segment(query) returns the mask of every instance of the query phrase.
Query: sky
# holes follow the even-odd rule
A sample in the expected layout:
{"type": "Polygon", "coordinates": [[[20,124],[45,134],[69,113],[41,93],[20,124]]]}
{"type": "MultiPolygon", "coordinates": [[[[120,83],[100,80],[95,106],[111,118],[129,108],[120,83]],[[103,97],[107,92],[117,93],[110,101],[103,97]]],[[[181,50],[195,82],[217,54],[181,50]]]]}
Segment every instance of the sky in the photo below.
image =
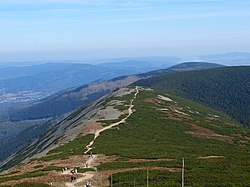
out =
{"type": "Polygon", "coordinates": [[[43,60],[84,59],[150,56],[195,56],[203,54],[208,54],[229,52],[236,51],[246,52],[250,51],[250,0],[0,0],[0,56],[1,60],[43,60]]]}

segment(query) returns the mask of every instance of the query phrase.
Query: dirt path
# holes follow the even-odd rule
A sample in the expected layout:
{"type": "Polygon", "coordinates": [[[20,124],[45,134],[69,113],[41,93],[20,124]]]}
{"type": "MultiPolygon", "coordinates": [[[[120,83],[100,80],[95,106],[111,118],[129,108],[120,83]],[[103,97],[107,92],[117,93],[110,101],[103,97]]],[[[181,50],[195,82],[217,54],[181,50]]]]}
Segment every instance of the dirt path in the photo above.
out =
{"type": "MultiPolygon", "coordinates": [[[[137,86],[136,88],[136,92],[133,98],[130,103],[130,107],[128,109],[128,115],[124,118],[118,122],[112,124],[99,130],[96,130],[94,139],[86,146],[87,150],[85,153],[86,155],[91,149],[92,151],[92,146],[94,143],[97,137],[100,136],[100,133],[109,129],[113,128],[113,127],[125,122],[131,115],[133,112],[133,110],[132,110],[134,106],[133,103],[137,96],[139,92],[139,90],[137,86]]],[[[83,176],[81,177],[79,177],[76,182],[68,182],[64,184],[68,187],[75,187],[76,185],[76,184],[92,179],[94,176],[94,172],[85,172],[84,174],[78,174],[83,176]]],[[[97,155],[91,155],[93,156],[89,156],[87,161],[86,161],[84,169],[85,168],[91,168],[96,169],[93,165],[94,160],[97,158],[97,155]]],[[[71,175],[71,170],[64,171],[63,175],[71,175]]],[[[93,184],[92,187],[94,187],[93,184]]]]}
{"type": "Polygon", "coordinates": [[[134,106],[133,103],[136,98],[138,93],[139,93],[139,91],[138,87],[134,88],[136,89],[136,92],[133,99],[131,100],[129,109],[128,110],[128,115],[124,118],[118,122],[112,124],[108,126],[103,128],[103,129],[98,130],[95,132],[95,136],[93,140],[85,147],[87,147],[87,151],[85,151],[85,154],[89,152],[92,148],[91,146],[93,145],[97,137],[100,136],[100,133],[109,129],[113,128],[113,127],[125,122],[130,116],[133,112],[133,110],[132,110],[134,106]]]}
{"type": "Polygon", "coordinates": [[[95,168],[92,164],[97,157],[97,155],[93,155],[91,156],[90,156],[86,162],[85,166],[86,164],[85,168],[91,168],[95,169],[95,168]]]}
{"type": "MultiPolygon", "coordinates": [[[[82,173],[83,177],[79,177],[76,182],[67,182],[65,185],[68,187],[74,187],[77,186],[75,185],[84,181],[91,180],[89,179],[93,178],[94,174],[93,172],[87,172],[83,174],[82,173]]],[[[94,187],[93,184],[92,187],[94,187]]]]}

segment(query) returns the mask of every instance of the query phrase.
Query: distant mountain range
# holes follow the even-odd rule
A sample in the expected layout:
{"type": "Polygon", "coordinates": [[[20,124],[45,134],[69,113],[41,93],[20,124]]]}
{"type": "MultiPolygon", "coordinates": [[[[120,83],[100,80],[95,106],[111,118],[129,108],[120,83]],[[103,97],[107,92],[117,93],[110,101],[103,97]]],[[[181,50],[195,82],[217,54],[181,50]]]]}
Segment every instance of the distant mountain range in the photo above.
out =
{"type": "MultiPolygon", "coordinates": [[[[48,63],[40,62],[34,62],[4,63],[0,63],[0,106],[10,106],[28,104],[69,88],[73,88],[96,81],[109,80],[116,77],[126,75],[133,75],[166,68],[182,62],[182,58],[174,57],[147,57],[143,58],[126,58],[110,59],[98,61],[92,61],[92,64],[75,63],[72,61],[52,62],[48,63]]],[[[250,65],[250,53],[235,52],[229,53],[222,54],[201,56],[194,59],[201,61],[213,63],[217,63],[227,65],[250,65]]]]}
{"type": "Polygon", "coordinates": [[[140,79],[165,74],[172,72],[177,72],[207,69],[222,67],[222,65],[210,63],[198,62],[189,62],[176,65],[166,69],[163,69],[141,74],[137,74],[129,76],[124,76],[116,78],[106,81],[101,81],[79,87],[75,89],[57,94],[53,97],[46,98],[39,103],[13,113],[10,118],[12,121],[29,120],[45,118],[59,116],[65,114],[82,106],[86,105],[110,92],[114,90],[128,85],[140,79]]]}
{"type": "Polygon", "coordinates": [[[96,81],[104,80],[108,80],[119,76],[142,73],[162,68],[169,67],[173,62],[160,62],[150,63],[146,61],[142,61],[130,60],[131,61],[114,62],[92,65],[88,64],[58,63],[52,63],[20,67],[4,67],[0,68],[0,106],[11,106],[24,103],[32,102],[66,89],[76,87],[96,81]]]}
{"type": "Polygon", "coordinates": [[[199,57],[199,59],[207,62],[218,63],[230,66],[235,66],[250,65],[250,53],[242,52],[232,52],[230,53],[219,54],[213,55],[206,55],[199,57]]]}

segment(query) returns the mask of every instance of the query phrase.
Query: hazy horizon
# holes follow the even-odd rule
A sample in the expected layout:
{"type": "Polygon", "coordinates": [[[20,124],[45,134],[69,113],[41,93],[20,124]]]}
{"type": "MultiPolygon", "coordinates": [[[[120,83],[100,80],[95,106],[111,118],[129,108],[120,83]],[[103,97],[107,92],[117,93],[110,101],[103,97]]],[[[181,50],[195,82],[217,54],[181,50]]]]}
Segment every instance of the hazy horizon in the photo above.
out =
{"type": "Polygon", "coordinates": [[[160,62],[163,64],[175,64],[189,62],[202,62],[215,63],[232,66],[245,65],[250,66],[250,52],[228,52],[224,53],[206,54],[198,56],[173,56],[175,55],[169,56],[123,56],[119,57],[101,58],[102,57],[96,58],[93,57],[87,58],[76,56],[73,58],[50,58],[46,55],[44,58],[37,55],[25,55],[20,58],[20,56],[16,57],[12,55],[8,56],[10,58],[3,59],[2,57],[0,60],[0,65],[10,65],[17,66],[15,65],[26,66],[35,65],[49,63],[72,63],[91,64],[95,65],[96,64],[106,63],[119,62],[124,62],[128,60],[132,60],[140,62],[144,62],[143,61],[152,63],[153,62],[160,62]]]}
{"type": "Polygon", "coordinates": [[[99,59],[129,57],[158,56],[179,56],[196,57],[201,55],[227,53],[233,51],[247,52],[250,51],[249,40],[250,42],[250,25],[247,24],[250,18],[249,7],[250,9],[250,2],[246,0],[235,1],[231,0],[159,0],[154,1],[144,0],[137,0],[133,1],[129,0],[120,1],[108,0],[99,1],[95,0],[42,0],[34,1],[26,0],[20,1],[16,0],[10,1],[4,0],[0,0],[0,18],[1,27],[0,32],[1,36],[0,49],[1,61],[46,60],[63,60],[67,59],[78,60],[99,59]]]}

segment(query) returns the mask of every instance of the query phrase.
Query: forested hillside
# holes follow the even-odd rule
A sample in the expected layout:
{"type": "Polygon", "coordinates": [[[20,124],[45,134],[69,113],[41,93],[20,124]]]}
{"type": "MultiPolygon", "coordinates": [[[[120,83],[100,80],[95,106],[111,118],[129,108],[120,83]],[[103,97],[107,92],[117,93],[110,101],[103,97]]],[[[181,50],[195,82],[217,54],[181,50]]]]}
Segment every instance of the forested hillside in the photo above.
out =
{"type": "Polygon", "coordinates": [[[136,85],[147,86],[172,93],[189,99],[203,103],[209,106],[219,110],[227,114],[245,126],[250,127],[250,67],[224,67],[215,69],[185,72],[181,72],[168,74],[150,78],[145,80],[141,80],[135,83],[136,85]]]}

